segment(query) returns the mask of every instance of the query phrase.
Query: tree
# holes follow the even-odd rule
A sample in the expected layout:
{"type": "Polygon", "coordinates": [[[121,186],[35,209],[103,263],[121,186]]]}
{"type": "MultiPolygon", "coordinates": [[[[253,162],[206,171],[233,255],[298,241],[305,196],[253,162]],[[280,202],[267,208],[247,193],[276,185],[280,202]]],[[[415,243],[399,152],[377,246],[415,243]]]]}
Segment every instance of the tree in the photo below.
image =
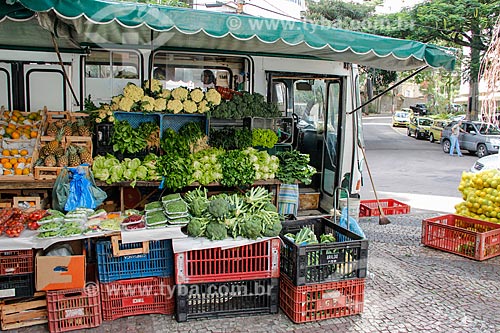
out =
{"type": "Polygon", "coordinates": [[[497,112],[497,104],[495,94],[500,88],[500,16],[495,25],[492,39],[488,49],[483,58],[481,64],[480,72],[486,84],[487,88],[485,99],[481,105],[481,119],[493,124],[498,125],[499,123],[499,118],[497,112]]]}
{"type": "Polygon", "coordinates": [[[453,1],[443,0],[434,0],[425,2],[403,12],[385,16],[389,20],[405,21],[409,23],[401,29],[388,28],[378,24],[372,32],[378,34],[400,38],[419,40],[426,43],[431,42],[458,48],[465,47],[470,48],[470,53],[466,59],[466,69],[463,73],[470,86],[470,94],[469,117],[475,120],[478,116],[479,94],[478,90],[479,74],[479,69],[482,55],[487,48],[492,36],[492,31],[495,22],[500,12],[500,2],[496,0],[457,0],[453,1]]]}

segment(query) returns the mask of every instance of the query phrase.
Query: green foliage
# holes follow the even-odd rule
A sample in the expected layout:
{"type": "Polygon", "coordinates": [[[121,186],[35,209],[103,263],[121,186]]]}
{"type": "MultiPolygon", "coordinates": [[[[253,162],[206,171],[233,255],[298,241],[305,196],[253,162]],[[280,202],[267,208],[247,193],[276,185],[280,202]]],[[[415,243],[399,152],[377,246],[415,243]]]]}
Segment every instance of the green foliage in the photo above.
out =
{"type": "Polygon", "coordinates": [[[181,189],[186,186],[192,183],[192,178],[193,172],[192,161],[190,156],[184,156],[172,154],[168,154],[160,157],[157,162],[157,171],[159,175],[163,177],[163,183],[164,187],[174,191],[181,189]]]}
{"type": "Polygon", "coordinates": [[[256,147],[260,147],[258,146],[269,148],[273,148],[274,146],[278,141],[278,137],[276,133],[272,130],[270,129],[261,129],[257,128],[252,130],[252,146],[256,147]]]}
{"type": "Polygon", "coordinates": [[[246,128],[225,127],[221,129],[214,129],[212,128],[210,132],[209,143],[212,147],[222,148],[226,150],[243,149],[247,148],[252,146],[252,131],[246,128]]]}
{"type": "Polygon", "coordinates": [[[240,94],[235,94],[231,100],[225,100],[212,111],[211,116],[215,118],[228,119],[241,119],[245,117],[275,117],[280,116],[280,112],[276,104],[266,102],[264,96],[258,93],[253,93],[243,92],[240,94]]]}
{"type": "Polygon", "coordinates": [[[292,184],[296,181],[299,181],[307,185],[311,183],[311,178],[316,172],[315,168],[309,165],[310,157],[306,154],[302,154],[295,150],[290,151],[284,151],[277,154],[280,164],[276,178],[284,183],[288,184],[292,184]]]}
{"type": "Polygon", "coordinates": [[[223,177],[220,182],[223,186],[231,187],[252,184],[256,177],[256,173],[253,164],[250,160],[249,156],[240,150],[231,150],[219,156],[219,161],[221,165],[223,177]]]}

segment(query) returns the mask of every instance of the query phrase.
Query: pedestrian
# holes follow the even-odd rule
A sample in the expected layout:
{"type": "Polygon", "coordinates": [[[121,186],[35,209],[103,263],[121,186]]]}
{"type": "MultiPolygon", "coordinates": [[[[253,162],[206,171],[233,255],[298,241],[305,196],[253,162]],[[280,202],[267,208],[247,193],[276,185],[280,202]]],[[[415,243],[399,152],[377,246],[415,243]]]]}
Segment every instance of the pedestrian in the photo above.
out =
{"type": "Polygon", "coordinates": [[[461,128],[462,122],[462,120],[459,120],[456,124],[452,126],[451,130],[451,134],[450,138],[451,142],[449,154],[451,156],[455,155],[453,153],[456,148],[457,154],[460,158],[461,157],[463,156],[460,149],[460,146],[458,138],[459,138],[459,133],[465,131],[461,128]]]}

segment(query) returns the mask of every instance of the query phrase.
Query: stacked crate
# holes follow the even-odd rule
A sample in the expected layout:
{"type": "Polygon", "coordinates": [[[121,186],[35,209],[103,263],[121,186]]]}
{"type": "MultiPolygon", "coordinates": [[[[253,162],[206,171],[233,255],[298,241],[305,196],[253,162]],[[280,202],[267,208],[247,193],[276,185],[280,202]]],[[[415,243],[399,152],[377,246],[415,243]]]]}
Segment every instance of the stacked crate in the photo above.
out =
{"type": "Polygon", "coordinates": [[[368,241],[355,234],[326,218],[314,218],[294,221],[285,221],[280,236],[282,240],[281,263],[280,307],[294,323],[300,323],[340,317],[362,313],[363,307],[368,250],[368,241]],[[330,234],[335,235],[336,242],[313,244],[297,244],[285,235],[289,233],[296,234],[304,227],[311,229],[319,241],[322,234],[330,234]]]}
{"type": "Polygon", "coordinates": [[[0,307],[1,329],[4,330],[12,329],[39,324],[47,322],[46,302],[44,294],[40,294],[33,298],[34,294],[34,254],[31,248],[26,250],[12,250],[0,251],[0,307]]]}
{"type": "Polygon", "coordinates": [[[192,250],[175,254],[176,304],[176,320],[182,322],[196,318],[207,318],[230,317],[242,315],[278,313],[279,277],[279,262],[280,242],[279,238],[270,238],[262,241],[240,246],[228,248],[215,247],[192,250]]]}
{"type": "Polygon", "coordinates": [[[97,266],[101,297],[103,320],[113,320],[123,317],[144,314],[174,314],[173,279],[173,257],[171,240],[150,241],[124,244],[119,236],[112,236],[111,240],[101,240],[96,243],[97,266]]]}

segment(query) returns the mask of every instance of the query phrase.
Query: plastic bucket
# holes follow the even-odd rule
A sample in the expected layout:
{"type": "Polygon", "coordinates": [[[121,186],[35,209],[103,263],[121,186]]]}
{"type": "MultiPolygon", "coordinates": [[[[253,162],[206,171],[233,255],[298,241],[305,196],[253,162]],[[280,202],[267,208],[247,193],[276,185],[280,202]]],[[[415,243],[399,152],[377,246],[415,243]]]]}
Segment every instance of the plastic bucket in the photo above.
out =
{"type": "Polygon", "coordinates": [[[339,208],[341,212],[344,208],[348,206],[348,214],[349,216],[354,218],[359,221],[360,207],[360,203],[361,199],[356,197],[352,197],[348,199],[346,198],[340,198],[339,201],[339,208]]]}

